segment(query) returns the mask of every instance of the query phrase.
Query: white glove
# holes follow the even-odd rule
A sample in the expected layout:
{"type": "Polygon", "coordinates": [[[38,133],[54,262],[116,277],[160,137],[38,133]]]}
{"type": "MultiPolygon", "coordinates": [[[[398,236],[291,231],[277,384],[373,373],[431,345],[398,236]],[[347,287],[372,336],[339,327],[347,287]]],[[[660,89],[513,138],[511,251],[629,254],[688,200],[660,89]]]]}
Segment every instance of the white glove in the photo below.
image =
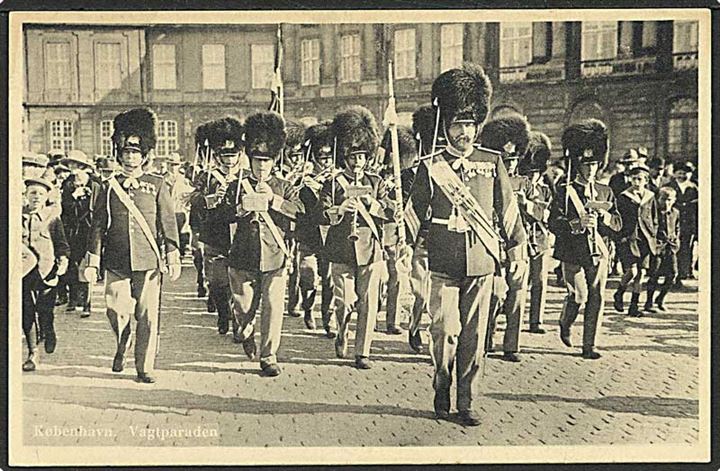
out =
{"type": "Polygon", "coordinates": [[[87,281],[88,283],[93,284],[97,282],[98,280],[98,271],[97,267],[87,267],[83,272],[84,277],[87,281]]]}

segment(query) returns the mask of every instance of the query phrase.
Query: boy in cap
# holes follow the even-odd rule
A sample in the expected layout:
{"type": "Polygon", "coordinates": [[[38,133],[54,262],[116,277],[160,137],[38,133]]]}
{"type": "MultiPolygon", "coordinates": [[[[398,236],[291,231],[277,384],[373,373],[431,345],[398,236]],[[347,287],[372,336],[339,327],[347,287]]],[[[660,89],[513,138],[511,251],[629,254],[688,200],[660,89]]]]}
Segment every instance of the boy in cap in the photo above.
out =
{"type": "Polygon", "coordinates": [[[605,238],[621,229],[622,220],[616,209],[615,198],[610,187],[596,182],[595,178],[599,170],[607,164],[608,136],[606,126],[600,120],[590,119],[572,125],[565,129],[561,139],[570,175],[570,182],[561,185],[551,205],[548,227],[556,236],[554,255],[561,263],[567,291],[560,318],[560,337],[565,346],[572,347],[571,329],[581,307],[584,303],[582,358],[594,360],[601,356],[595,349],[596,331],[602,320],[605,287],[607,279],[609,255],[605,238]]]}
{"type": "MultiPolygon", "coordinates": [[[[527,149],[529,138],[529,125],[526,119],[517,113],[512,114],[491,120],[483,126],[480,138],[483,147],[500,153],[503,162],[506,168],[511,187],[518,202],[521,220],[526,217],[522,211],[525,201],[525,189],[529,186],[527,177],[518,174],[518,164],[520,157],[524,155],[527,149]]],[[[503,282],[495,283],[487,334],[489,347],[491,344],[496,325],[496,318],[501,313],[505,315],[507,320],[503,342],[503,360],[513,362],[519,362],[518,352],[520,331],[525,305],[525,297],[527,289],[527,264],[522,264],[512,273],[507,266],[503,266],[503,282]],[[501,287],[504,283],[506,289],[503,297],[501,287]]]]}
{"type": "Polygon", "coordinates": [[[22,326],[29,352],[28,358],[23,364],[23,371],[34,371],[39,361],[37,346],[39,341],[43,341],[46,353],[53,353],[56,347],[56,335],[54,329],[54,308],[58,278],[66,273],[70,252],[61,222],[58,216],[46,206],[48,195],[52,188],[52,184],[46,180],[38,178],[27,178],[25,182],[25,202],[22,213],[22,234],[24,248],[31,253],[36,262],[28,273],[24,273],[23,282],[22,326]],[[32,333],[35,325],[36,332],[32,333]]]}
{"type": "Polygon", "coordinates": [[[101,191],[101,185],[90,177],[94,167],[94,163],[84,152],[77,150],[71,150],[63,162],[71,170],[71,175],[65,181],[62,188],[62,219],[65,232],[70,244],[70,262],[66,279],[69,290],[69,300],[66,310],[70,312],[77,310],[81,312],[81,317],[85,318],[90,316],[91,308],[90,285],[82,278],[79,267],[85,256],[87,250],[88,238],[93,216],[93,209],[97,203],[97,199],[101,191]]]}
{"type": "Polygon", "coordinates": [[[675,206],[680,214],[680,247],[677,255],[678,263],[678,273],[677,282],[681,285],[681,280],[694,278],[692,264],[693,245],[697,239],[698,223],[698,202],[699,194],[697,185],[691,181],[694,166],[688,162],[682,162],[675,165],[674,169],[673,180],[670,185],[677,193],[675,206]]]}
{"type": "Polygon", "coordinates": [[[143,168],[156,142],[156,116],[150,109],[140,108],[121,113],[114,118],[112,139],[121,170],[106,182],[94,208],[85,263],[85,279],[92,284],[96,281],[102,257],[106,274],[105,296],[109,321],[118,342],[112,366],[114,372],[124,371],[126,351],[131,343],[131,317],[136,318],[135,347],[134,355],[138,382],[155,383],[153,371],[157,349],[162,273],[166,272],[172,281],[179,279],[181,268],[178,247],[178,232],[171,199],[166,185],[160,177],[146,173],[143,168]],[[165,253],[161,252],[160,247],[164,247],[165,253]]]}
{"type": "Polygon", "coordinates": [[[277,357],[281,336],[283,317],[284,294],[287,283],[291,252],[285,239],[290,230],[290,224],[303,209],[302,204],[298,202],[297,189],[287,181],[273,174],[273,169],[285,143],[286,136],[283,117],[274,112],[268,111],[254,114],[248,117],[245,123],[245,151],[250,161],[250,171],[246,173],[241,171],[240,178],[230,185],[224,199],[221,209],[227,222],[235,222],[237,226],[228,255],[228,274],[233,301],[232,305],[234,317],[234,341],[241,343],[248,358],[254,358],[257,349],[255,341],[255,321],[257,308],[261,308],[260,339],[260,366],[264,376],[273,377],[280,374],[277,357]]]}
{"type": "Polygon", "coordinates": [[[649,268],[650,259],[657,254],[656,236],[657,232],[657,210],[655,194],[647,186],[649,179],[649,169],[643,165],[632,168],[629,172],[631,187],[621,193],[617,200],[618,211],[622,218],[622,230],[618,233],[617,244],[618,255],[621,261],[623,269],[623,275],[614,296],[614,307],[616,311],[623,312],[624,308],[623,294],[631,282],[631,301],[628,311],[628,316],[637,317],[643,316],[638,306],[642,280],[644,272],[649,268]]]}
{"type": "Polygon", "coordinates": [[[664,301],[667,294],[674,284],[677,276],[677,254],[680,245],[679,236],[681,232],[679,211],[674,207],[676,200],[676,192],[672,187],[666,186],[660,188],[657,193],[658,221],[656,242],[657,246],[656,255],[651,258],[647,284],[647,297],[644,310],[650,313],[655,313],[654,303],[659,311],[665,311],[664,301]],[[658,286],[660,276],[664,277],[664,283],[656,299],[654,296],[658,286]]]}
{"type": "MultiPolygon", "coordinates": [[[[198,175],[194,182],[196,190],[191,198],[191,205],[196,207],[191,209],[196,215],[190,220],[194,231],[198,233],[198,239],[202,244],[202,256],[209,287],[208,306],[217,310],[218,316],[217,323],[218,333],[223,336],[228,332],[231,315],[231,297],[227,266],[227,256],[231,240],[230,227],[220,206],[231,182],[237,179],[240,168],[240,155],[243,143],[242,138],[243,128],[239,120],[228,117],[199,126],[196,132],[196,143],[206,162],[206,170],[198,175]]],[[[198,293],[201,286],[198,279],[198,293]]]]}
{"type": "Polygon", "coordinates": [[[454,368],[457,369],[457,406],[460,421],[467,426],[478,426],[481,421],[471,405],[482,364],[494,274],[500,265],[500,241],[505,241],[510,272],[515,273],[527,261],[526,236],[510,181],[499,153],[483,148],[477,149],[473,146],[481,126],[487,116],[491,90],[490,80],[481,68],[467,63],[463,68],[447,70],[434,81],[432,88],[432,98],[439,124],[437,134],[447,138],[447,148],[431,157],[427,166],[420,165],[410,196],[406,213],[409,240],[415,240],[423,221],[431,220],[427,241],[431,286],[429,311],[431,316],[432,355],[435,371],[433,383],[435,392],[434,407],[437,418],[448,418],[450,409],[450,390],[454,368]],[[501,231],[497,233],[493,226],[493,212],[499,216],[501,231]]]}
{"type": "Polygon", "coordinates": [[[365,107],[353,106],[335,116],[332,125],[337,163],[344,171],[325,183],[321,192],[320,223],[330,225],[326,241],[326,253],[331,265],[338,332],[335,343],[336,357],[345,358],[347,354],[348,332],[351,313],[350,307],[355,300],[358,317],[355,344],[355,366],[360,369],[371,369],[369,358],[373,333],[378,309],[381,280],[383,270],[382,225],[387,218],[386,207],[387,192],[382,186],[380,176],[366,172],[366,166],[373,159],[379,144],[378,128],[374,117],[365,107]]]}

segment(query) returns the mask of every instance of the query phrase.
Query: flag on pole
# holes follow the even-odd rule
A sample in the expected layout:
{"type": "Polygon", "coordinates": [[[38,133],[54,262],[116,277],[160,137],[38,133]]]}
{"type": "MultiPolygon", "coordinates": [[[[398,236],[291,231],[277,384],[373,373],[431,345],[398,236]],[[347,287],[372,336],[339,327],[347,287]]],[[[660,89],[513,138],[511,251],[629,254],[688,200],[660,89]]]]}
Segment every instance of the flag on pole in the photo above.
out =
{"type": "Polygon", "coordinates": [[[278,24],[277,30],[274,66],[273,74],[271,84],[271,99],[269,109],[270,111],[274,111],[282,115],[284,111],[283,94],[283,85],[281,72],[283,51],[281,24],[278,24]]]}

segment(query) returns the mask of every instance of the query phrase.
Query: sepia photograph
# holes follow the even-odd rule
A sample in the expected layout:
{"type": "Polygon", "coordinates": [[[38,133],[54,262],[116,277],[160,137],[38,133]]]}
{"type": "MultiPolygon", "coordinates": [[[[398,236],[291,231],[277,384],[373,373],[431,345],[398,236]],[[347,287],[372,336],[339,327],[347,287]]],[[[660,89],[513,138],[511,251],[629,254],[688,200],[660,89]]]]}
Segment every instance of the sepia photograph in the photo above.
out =
{"type": "Polygon", "coordinates": [[[702,9],[565,10],[422,10],[146,12],[12,12],[9,30],[9,459],[9,465],[175,465],[697,462],[710,461],[710,180],[710,12],[702,9]]]}

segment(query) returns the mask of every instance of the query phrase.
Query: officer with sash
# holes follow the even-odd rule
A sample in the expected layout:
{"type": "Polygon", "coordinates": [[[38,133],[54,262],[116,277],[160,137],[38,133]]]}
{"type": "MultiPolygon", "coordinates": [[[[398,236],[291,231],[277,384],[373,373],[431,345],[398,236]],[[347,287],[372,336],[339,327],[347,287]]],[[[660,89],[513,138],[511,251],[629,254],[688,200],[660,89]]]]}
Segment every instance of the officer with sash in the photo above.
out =
{"type": "Polygon", "coordinates": [[[196,177],[194,183],[196,190],[191,198],[191,203],[194,207],[195,216],[192,221],[195,225],[193,229],[198,231],[199,240],[203,245],[204,272],[208,280],[210,305],[214,306],[218,314],[217,325],[219,334],[224,335],[229,331],[231,295],[227,271],[227,255],[231,241],[230,227],[219,208],[230,183],[238,177],[243,128],[240,122],[231,116],[205,124],[197,129],[196,140],[202,139],[200,150],[207,169],[196,177]]]}
{"type": "MultiPolygon", "coordinates": [[[[499,152],[506,167],[512,189],[519,200],[528,184],[528,179],[518,173],[518,161],[524,154],[527,148],[529,137],[529,124],[524,117],[515,113],[489,121],[483,127],[480,138],[483,147],[499,152]]],[[[518,357],[520,330],[525,307],[525,298],[527,290],[527,266],[523,263],[512,273],[507,266],[503,266],[504,284],[507,288],[503,298],[496,284],[493,299],[497,305],[491,305],[488,337],[492,337],[495,330],[497,316],[501,313],[505,315],[507,320],[503,343],[503,357],[504,361],[517,362],[521,361],[518,357]]]]}
{"type": "Polygon", "coordinates": [[[290,229],[290,225],[303,210],[302,204],[298,201],[297,188],[273,173],[273,168],[283,149],[286,138],[283,118],[275,112],[267,111],[250,115],[245,122],[245,149],[250,161],[250,171],[241,171],[240,178],[230,185],[223,201],[222,210],[226,220],[237,224],[228,257],[228,272],[233,300],[234,326],[234,340],[242,345],[247,356],[252,359],[257,351],[255,340],[255,325],[256,311],[260,306],[260,365],[263,375],[272,377],[280,374],[277,357],[283,321],[284,294],[291,261],[291,253],[286,240],[290,229]]]}
{"type": "Polygon", "coordinates": [[[120,171],[103,185],[103,191],[98,197],[88,241],[88,250],[85,262],[85,278],[92,283],[96,282],[102,256],[106,273],[105,296],[109,321],[117,340],[117,347],[112,367],[112,371],[119,372],[124,369],[126,351],[131,342],[131,316],[136,319],[135,348],[134,355],[138,381],[145,383],[154,383],[153,371],[158,345],[159,311],[162,275],[166,272],[171,280],[178,280],[181,271],[180,256],[178,249],[178,231],[169,191],[162,178],[145,173],[143,167],[156,141],[156,117],[150,109],[134,109],[115,116],[112,139],[120,165],[120,171]],[[165,253],[161,253],[160,246],[165,247],[165,253]]]}
{"type": "Polygon", "coordinates": [[[546,331],[540,327],[546,303],[547,278],[550,244],[548,227],[549,209],[552,199],[552,190],[543,178],[551,150],[551,144],[549,139],[545,134],[538,131],[531,131],[528,148],[523,159],[519,165],[521,174],[527,177],[527,184],[523,190],[518,196],[519,205],[528,234],[528,249],[530,258],[528,275],[528,279],[531,286],[530,293],[530,313],[529,318],[530,326],[529,333],[542,334],[546,331]]]}
{"type": "Polygon", "coordinates": [[[606,237],[621,231],[622,223],[611,188],[596,181],[596,175],[607,164],[608,146],[608,134],[604,123],[594,118],[570,125],[563,133],[562,143],[571,182],[560,185],[551,206],[548,227],[556,236],[554,258],[560,260],[567,291],[560,318],[560,338],[566,346],[571,347],[571,328],[578,315],[580,307],[584,304],[582,357],[586,359],[597,359],[601,356],[595,349],[596,331],[602,320],[609,259],[606,237]]]}
{"type": "Polygon", "coordinates": [[[338,166],[344,169],[343,173],[325,183],[321,193],[321,222],[330,225],[326,242],[326,253],[331,265],[338,333],[335,341],[336,357],[343,358],[347,356],[348,330],[352,311],[350,307],[356,301],[356,310],[358,315],[354,354],[356,367],[360,369],[371,369],[369,358],[372,339],[378,308],[381,279],[383,270],[382,225],[387,218],[387,192],[381,184],[382,180],[378,175],[366,173],[365,168],[374,157],[379,144],[378,128],[374,117],[365,107],[353,106],[339,113],[333,120],[332,127],[336,142],[335,150],[338,166]]]}
{"type": "Polygon", "coordinates": [[[450,409],[450,390],[453,374],[453,367],[457,369],[457,407],[461,423],[470,426],[480,425],[480,419],[471,406],[482,364],[494,275],[500,264],[500,242],[505,241],[511,274],[523,269],[521,265],[527,263],[526,237],[511,184],[499,153],[473,145],[488,112],[491,90],[489,78],[479,66],[467,63],[463,68],[451,69],[440,75],[432,85],[432,99],[439,122],[439,134],[447,138],[447,148],[433,156],[427,166],[420,165],[411,193],[406,214],[409,239],[416,237],[422,222],[430,219],[427,241],[431,288],[429,312],[431,316],[432,355],[435,371],[433,383],[435,393],[434,408],[437,418],[448,418],[450,409]],[[493,211],[499,216],[501,230],[498,234],[493,227],[493,211]]]}
{"type": "Polygon", "coordinates": [[[306,326],[314,331],[316,324],[313,315],[313,306],[318,289],[321,290],[321,302],[320,309],[323,328],[328,338],[336,338],[331,326],[333,313],[333,287],[330,272],[330,265],[324,248],[329,225],[321,225],[317,219],[315,210],[320,203],[320,193],[324,184],[341,172],[333,166],[333,138],[330,126],[332,122],[326,121],[309,127],[305,133],[304,150],[307,156],[307,161],[312,163],[313,171],[303,177],[299,197],[306,210],[304,214],[299,214],[296,222],[295,239],[298,245],[299,265],[298,263],[299,283],[306,326]]]}

